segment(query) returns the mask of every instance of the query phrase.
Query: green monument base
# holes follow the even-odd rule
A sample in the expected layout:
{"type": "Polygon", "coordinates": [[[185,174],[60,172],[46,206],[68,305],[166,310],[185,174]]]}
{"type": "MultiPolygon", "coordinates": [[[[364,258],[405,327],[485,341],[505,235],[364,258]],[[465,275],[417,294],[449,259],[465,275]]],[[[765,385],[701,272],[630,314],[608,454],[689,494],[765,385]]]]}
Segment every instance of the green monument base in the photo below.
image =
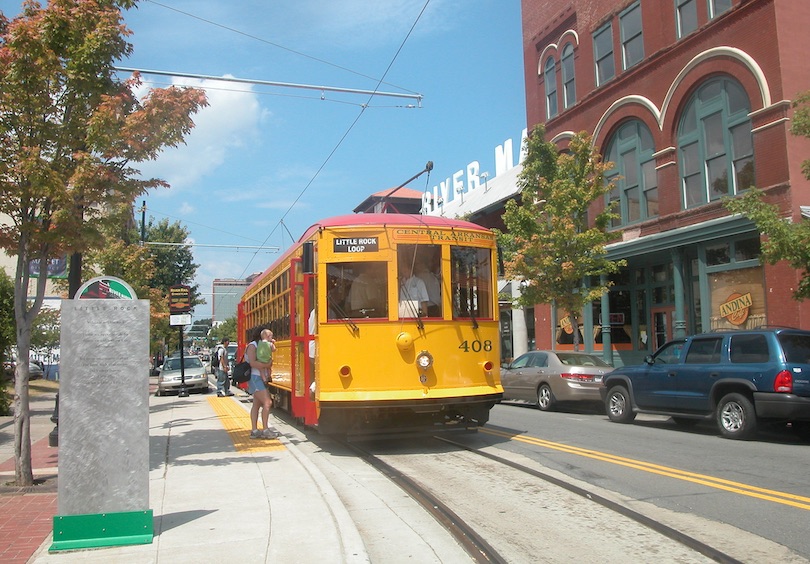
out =
{"type": "Polygon", "coordinates": [[[152,543],[154,531],[153,518],[153,510],[139,511],[61,516],[57,515],[53,517],[53,542],[48,552],[94,548],[152,543]]]}

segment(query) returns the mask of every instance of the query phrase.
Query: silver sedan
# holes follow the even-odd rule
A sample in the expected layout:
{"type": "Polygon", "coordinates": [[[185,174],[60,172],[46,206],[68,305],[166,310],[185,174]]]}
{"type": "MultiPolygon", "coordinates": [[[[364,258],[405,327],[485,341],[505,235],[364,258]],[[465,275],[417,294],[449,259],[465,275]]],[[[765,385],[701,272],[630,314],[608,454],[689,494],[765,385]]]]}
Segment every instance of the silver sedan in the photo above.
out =
{"type": "Polygon", "coordinates": [[[181,360],[179,356],[166,359],[160,370],[156,395],[161,396],[169,392],[179,392],[183,385],[183,380],[188,391],[198,391],[206,394],[209,390],[208,377],[200,357],[191,355],[183,357],[183,371],[181,375],[181,360]]]}
{"type": "Polygon", "coordinates": [[[520,356],[511,363],[502,365],[501,379],[504,390],[503,398],[535,402],[542,411],[553,411],[559,402],[580,401],[601,402],[599,389],[604,376],[614,368],[594,354],[563,351],[531,351],[520,356]]]}

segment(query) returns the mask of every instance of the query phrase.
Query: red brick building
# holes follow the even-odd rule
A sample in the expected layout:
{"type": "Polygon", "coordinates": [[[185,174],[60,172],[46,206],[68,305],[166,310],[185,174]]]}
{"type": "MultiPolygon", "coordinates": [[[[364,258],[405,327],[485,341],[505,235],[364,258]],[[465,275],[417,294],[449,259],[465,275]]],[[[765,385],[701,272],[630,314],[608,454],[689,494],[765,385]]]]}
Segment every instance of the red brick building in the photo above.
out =
{"type": "MultiPolygon", "coordinates": [[[[522,0],[527,122],[530,130],[537,122],[546,124],[547,137],[563,148],[573,132],[588,131],[606,159],[615,164],[616,187],[608,199],[617,201],[621,216],[613,227],[622,238],[608,247],[610,258],[628,260],[609,295],[583,314],[582,332],[586,350],[602,350],[608,344],[624,362],[633,361],[673,336],[718,328],[735,329],[770,323],[810,329],[810,303],[795,302],[791,296],[802,274],[783,265],[760,265],[760,235],[749,220],[729,214],[720,201],[755,185],[793,221],[801,221],[801,205],[810,204],[810,183],[801,175],[800,162],[810,157],[810,141],[790,134],[791,102],[801,92],[810,90],[810,58],[806,49],[810,18],[808,0],[522,0]]],[[[559,324],[559,315],[548,306],[535,307],[536,348],[564,347],[571,341],[559,324]]]]}

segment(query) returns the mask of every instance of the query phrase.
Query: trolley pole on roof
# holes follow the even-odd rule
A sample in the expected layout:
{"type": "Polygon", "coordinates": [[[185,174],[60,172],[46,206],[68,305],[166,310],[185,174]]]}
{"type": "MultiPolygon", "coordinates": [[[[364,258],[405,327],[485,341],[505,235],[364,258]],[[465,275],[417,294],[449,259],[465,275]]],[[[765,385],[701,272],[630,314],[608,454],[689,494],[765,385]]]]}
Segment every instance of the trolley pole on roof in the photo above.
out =
{"type": "Polygon", "coordinates": [[[380,96],[412,99],[417,101],[416,107],[420,108],[423,95],[416,93],[401,93],[336,87],[321,85],[314,85],[241,78],[207,75],[169,71],[142,69],[114,66],[113,70],[124,72],[137,72],[144,74],[178,77],[227,82],[232,82],[290,88],[305,89],[326,92],[361,94],[372,96],[380,96]]]}
{"type": "Polygon", "coordinates": [[[428,161],[424,169],[401,184],[393,189],[383,196],[381,200],[383,212],[387,206],[387,199],[400,189],[404,187],[408,184],[422,175],[431,171],[433,167],[433,161],[428,161]]]}

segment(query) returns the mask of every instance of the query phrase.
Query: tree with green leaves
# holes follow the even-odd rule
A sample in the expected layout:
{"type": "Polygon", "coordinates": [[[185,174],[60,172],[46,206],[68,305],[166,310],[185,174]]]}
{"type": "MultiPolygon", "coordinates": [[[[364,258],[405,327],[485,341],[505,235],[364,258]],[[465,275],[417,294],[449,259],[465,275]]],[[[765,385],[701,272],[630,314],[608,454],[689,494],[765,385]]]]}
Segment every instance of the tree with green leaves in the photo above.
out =
{"type": "Polygon", "coordinates": [[[14,285],[11,279],[1,267],[0,269],[0,366],[4,367],[0,373],[0,415],[9,415],[11,401],[11,397],[6,390],[6,379],[5,362],[9,360],[7,354],[10,350],[11,346],[14,342],[15,328],[13,301],[14,295],[14,285]]]}
{"type": "MultiPolygon", "coordinates": [[[[792,268],[803,271],[802,277],[794,293],[794,299],[801,300],[810,297],[810,222],[804,219],[796,223],[791,222],[780,213],[779,207],[764,201],[764,192],[754,187],[735,198],[726,198],[723,203],[730,212],[744,215],[754,222],[761,234],[765,235],[762,245],[762,259],[772,265],[784,259],[792,268]]],[[[810,138],[810,91],[802,94],[793,102],[794,112],[791,128],[791,134],[810,138]]],[[[802,161],[802,173],[810,181],[810,158],[802,161]]]]}
{"type": "Polygon", "coordinates": [[[60,344],[60,332],[61,310],[47,307],[42,309],[38,316],[36,317],[32,327],[31,340],[31,348],[41,355],[51,358],[55,350],[59,348],[60,344]]]}
{"type": "Polygon", "coordinates": [[[762,242],[762,259],[772,265],[783,260],[788,262],[792,268],[803,271],[802,278],[793,294],[795,299],[802,300],[810,297],[810,222],[804,220],[794,223],[783,217],[776,205],[766,203],[763,199],[763,191],[753,188],[738,197],[725,199],[724,205],[730,212],[744,215],[754,222],[758,230],[766,236],[762,242]]]}
{"type": "Polygon", "coordinates": [[[236,342],[237,338],[237,330],[236,317],[232,317],[213,327],[209,333],[209,336],[214,345],[221,342],[222,338],[227,338],[233,342],[236,342]]]}
{"type": "Polygon", "coordinates": [[[507,202],[503,219],[508,231],[500,237],[504,247],[506,277],[521,282],[522,291],[517,304],[527,306],[543,303],[555,304],[565,313],[573,331],[575,351],[579,349],[579,319],[585,305],[599,298],[608,291],[611,283],[589,285],[596,277],[616,273],[625,262],[607,260],[605,246],[616,236],[606,230],[615,215],[609,207],[589,219],[588,211],[592,203],[609,193],[613,185],[605,181],[605,173],[613,166],[603,161],[586,133],[573,135],[566,152],[559,152],[555,144],[546,140],[544,126],[537,125],[527,140],[527,152],[519,178],[520,202],[513,200],[507,202]]]}
{"type": "Polygon", "coordinates": [[[30,286],[29,262],[44,264],[50,259],[79,254],[104,245],[100,228],[108,212],[130,204],[148,189],[167,185],[160,179],[142,179],[133,164],[155,159],[163,148],[180,144],[193,126],[191,115],[207,104],[204,92],[190,88],[153,89],[143,100],[135,96],[135,88],[141,83],[137,74],[125,81],[118,80],[114,65],[131,53],[132,47],[125,39],[130,33],[123,22],[122,11],[136,6],[135,0],[49,0],[45,8],[34,0],[25,0],[21,14],[11,21],[0,14],[0,213],[10,218],[0,229],[0,248],[17,257],[14,298],[17,354],[14,406],[16,485],[32,485],[28,381],[28,366],[32,324],[42,307],[47,277],[39,276],[30,286]]]}

